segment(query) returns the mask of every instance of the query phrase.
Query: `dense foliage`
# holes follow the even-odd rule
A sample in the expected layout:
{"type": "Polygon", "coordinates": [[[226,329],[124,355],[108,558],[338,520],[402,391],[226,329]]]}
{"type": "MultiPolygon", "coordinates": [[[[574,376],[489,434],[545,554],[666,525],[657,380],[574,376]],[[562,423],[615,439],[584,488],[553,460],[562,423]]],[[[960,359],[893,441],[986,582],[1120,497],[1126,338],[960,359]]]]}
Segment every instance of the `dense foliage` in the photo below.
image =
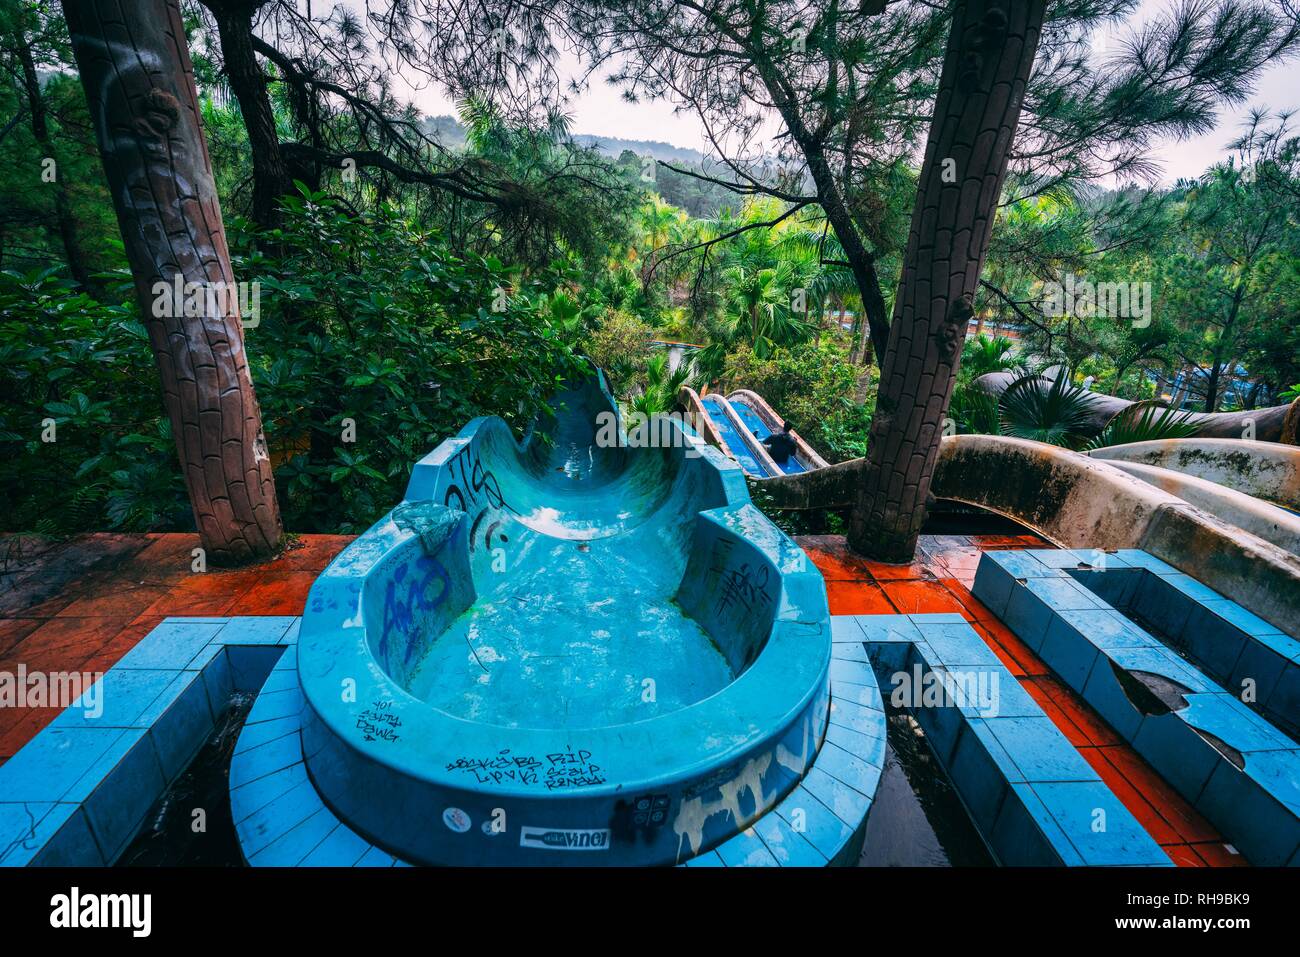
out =
{"type": "MultiPolygon", "coordinates": [[[[680,387],[757,390],[832,462],[865,454],[874,401],[879,330],[890,314],[917,184],[916,163],[947,23],[943,5],[900,3],[875,12],[819,3],[823,25],[793,57],[780,21],[802,15],[800,5],[771,4],[772,20],[715,63],[674,42],[702,13],[684,4],[684,23],[643,10],[608,21],[604,0],[556,4],[589,54],[630,57],[644,72],[614,77],[631,96],[665,96],[748,145],[709,162],[600,152],[535,80],[546,37],[505,49],[515,85],[497,89],[494,45],[463,46],[499,3],[476,4],[464,38],[423,34],[462,8],[458,0],[419,0],[419,16],[376,38],[366,14],[302,14],[295,3],[253,3],[262,90],[235,89],[213,17],[221,1],[184,3],[206,134],[239,281],[260,284],[259,317],[245,337],[287,527],[294,532],[361,529],[399,498],[412,462],[475,415],[498,414],[522,430],[566,375],[598,363],[629,410],[670,410],[680,387]],[[779,49],[794,86],[787,124],[804,115],[821,140],[762,142],[754,68],[779,49]],[[396,99],[374,54],[382,48],[401,67],[425,71],[461,97],[459,120],[428,121],[396,99]],[[270,212],[257,198],[268,155],[287,171],[270,212]],[[261,93],[275,122],[250,138],[246,111],[261,93]],[[686,350],[686,363],[670,370],[665,342],[686,350]],[[840,58],[834,86],[819,64],[823,54],[840,58]],[[828,163],[830,180],[812,182],[815,161],[828,163]]],[[[1098,24],[1126,16],[1131,2],[1054,8],[1013,170],[999,213],[949,413],[952,430],[1026,435],[1078,446],[1074,393],[1081,388],[1212,411],[1290,401],[1300,389],[1300,222],[1300,142],[1283,116],[1255,115],[1228,158],[1196,180],[1153,186],[1146,151],[1155,138],[1205,130],[1222,102],[1235,102],[1267,59],[1293,49],[1296,39],[1282,21],[1250,4],[1187,4],[1096,79],[1079,47],[1098,24]],[[1051,308],[1061,285],[1141,289],[1143,308],[1115,316],[1086,302],[1051,308]],[[986,372],[1037,373],[1055,366],[1071,370],[1056,390],[1019,387],[998,403],[973,385],[986,372]],[[1213,50],[1178,42],[1209,26],[1225,39],[1213,50]],[[1137,49],[1161,69],[1138,83],[1137,49]]],[[[0,54],[11,81],[0,89],[0,528],[66,533],[92,528],[159,529],[192,525],[146,339],[58,6],[38,0],[0,0],[0,54]]],[[[1125,437],[1179,426],[1155,414],[1125,424],[1125,437]]],[[[747,0],[710,15],[746,18],[747,0]]]]}

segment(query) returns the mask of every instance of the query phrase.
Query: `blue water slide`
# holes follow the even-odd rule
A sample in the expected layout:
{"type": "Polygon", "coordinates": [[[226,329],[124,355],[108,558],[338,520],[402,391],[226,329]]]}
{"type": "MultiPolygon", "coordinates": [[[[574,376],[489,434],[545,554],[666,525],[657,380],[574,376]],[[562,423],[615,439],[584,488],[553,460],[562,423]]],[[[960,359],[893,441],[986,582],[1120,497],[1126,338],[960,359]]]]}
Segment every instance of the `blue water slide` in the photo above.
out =
{"type": "Polygon", "coordinates": [[[759,478],[772,478],[775,474],[754,447],[760,442],[749,432],[735,407],[725,398],[717,393],[704,396],[701,401],[730,452],[747,474],[759,478]]]}
{"type": "MultiPolygon", "coordinates": [[[[772,430],[765,422],[758,412],[741,397],[734,396],[727,400],[744,426],[760,443],[772,434],[772,430]]],[[[784,463],[776,463],[784,474],[796,474],[808,471],[814,467],[802,461],[797,453],[788,457],[784,463]]]]}

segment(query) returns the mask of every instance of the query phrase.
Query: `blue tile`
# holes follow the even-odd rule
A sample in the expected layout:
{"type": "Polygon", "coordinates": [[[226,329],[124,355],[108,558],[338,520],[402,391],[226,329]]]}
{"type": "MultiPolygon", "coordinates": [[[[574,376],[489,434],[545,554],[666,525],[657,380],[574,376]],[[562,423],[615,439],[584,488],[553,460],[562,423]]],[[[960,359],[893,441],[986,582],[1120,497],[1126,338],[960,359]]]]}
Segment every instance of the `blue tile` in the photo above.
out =
{"type": "Polygon", "coordinates": [[[805,837],[828,859],[836,858],[855,831],[801,785],[795,788],[776,808],[776,813],[798,833],[805,837]]]}
{"type": "MultiPolygon", "coordinates": [[[[63,827],[80,812],[78,805],[69,803],[61,804],[29,802],[25,803],[0,803],[0,866],[25,866],[32,862],[63,827]]],[[[91,859],[80,863],[103,863],[87,830],[84,836],[94,852],[91,859]]]]}
{"type": "Polygon", "coordinates": [[[865,639],[862,629],[858,624],[856,616],[848,615],[832,615],[831,620],[832,643],[860,643],[865,639]]]}
{"type": "Polygon", "coordinates": [[[808,841],[794,830],[777,815],[768,813],[754,823],[753,829],[778,864],[785,867],[824,867],[828,860],[808,841]]]}
{"type": "Polygon", "coordinates": [[[876,685],[866,686],[858,685],[840,681],[831,681],[832,695],[839,700],[852,702],[866,708],[879,711],[883,705],[880,693],[876,685]]]}
{"type": "Polygon", "coordinates": [[[834,744],[827,741],[822,747],[816,760],[816,766],[835,778],[856,789],[860,789],[865,786],[870,787],[872,781],[878,780],[880,769],[871,765],[834,744]]]}
{"type": "Polygon", "coordinates": [[[852,643],[843,642],[832,645],[832,658],[838,660],[845,660],[869,663],[868,655],[862,643],[852,643]]]}
{"type": "Polygon", "coordinates": [[[1140,582],[1133,601],[1133,609],[1156,629],[1173,639],[1182,639],[1191,613],[1199,605],[1196,601],[1171,586],[1160,576],[1149,574],[1140,582]]]}
{"type": "Polygon", "coordinates": [[[1246,641],[1242,649],[1242,653],[1232,668],[1232,676],[1225,683],[1226,691],[1239,699],[1245,691],[1245,683],[1250,680],[1253,687],[1253,701],[1265,707],[1284,670],[1293,665],[1275,651],[1259,641],[1246,641]]]}
{"type": "Polygon", "coordinates": [[[1091,644],[1100,649],[1131,647],[1160,647],[1160,641],[1119,613],[1110,609],[1074,609],[1057,612],[1062,623],[1071,627],[1086,637],[1091,644]]]}
{"type": "Polygon", "coordinates": [[[1100,781],[1093,783],[1037,783],[1030,786],[1087,866],[1169,866],[1173,863],[1117,798],[1100,781]]]}
{"type": "Polygon", "coordinates": [[[68,800],[82,802],[91,829],[106,862],[113,862],[138,831],[148,810],[161,795],[166,785],[149,732],[133,729],[120,732],[120,738],[68,792],[68,800]]]}
{"type": "Polygon", "coordinates": [[[1243,774],[1226,762],[1220,762],[1195,806],[1216,824],[1251,863],[1263,866],[1282,866],[1289,862],[1300,845],[1300,819],[1294,806],[1288,806],[1271,788],[1289,792],[1293,798],[1297,787],[1296,754],[1282,752],[1262,752],[1247,758],[1247,774],[1243,774]]]}
{"type": "Polygon", "coordinates": [[[854,617],[863,634],[865,641],[869,643],[882,642],[898,642],[911,643],[920,639],[920,633],[906,615],[870,615],[854,617]]]}
{"type": "Polygon", "coordinates": [[[297,715],[245,726],[239,735],[234,754],[239,755],[256,747],[287,735],[298,733],[300,726],[299,718],[297,715]]]}
{"type": "Polygon", "coordinates": [[[1176,574],[1159,576],[1163,582],[1194,601],[1202,603],[1223,600],[1223,596],[1206,585],[1186,574],[1178,573],[1176,574]]]}
{"type": "Polygon", "coordinates": [[[1225,694],[1195,694],[1188,696],[1189,706],[1179,714],[1185,722],[1220,739],[1230,747],[1245,754],[1257,751],[1281,750],[1285,751],[1294,750],[1297,744],[1249,709],[1235,697],[1225,694]]]}
{"type": "Polygon", "coordinates": [[[294,616],[242,616],[233,618],[219,632],[215,639],[220,644],[231,645],[280,644],[288,630],[299,620],[294,616]]]}
{"type": "Polygon", "coordinates": [[[221,623],[209,620],[189,620],[182,618],[167,618],[147,635],[118,662],[114,668],[183,670],[208,644],[223,627],[221,623]]]}
{"type": "Polygon", "coordinates": [[[6,801],[58,802],[73,787],[118,740],[123,732],[119,729],[75,726],[71,727],[50,727],[43,730],[0,768],[0,793],[6,801]]]}
{"type": "Polygon", "coordinates": [[[683,866],[690,867],[726,867],[721,858],[715,851],[710,850],[700,855],[690,858],[682,864],[683,866]]]}
{"type": "Polygon", "coordinates": [[[147,727],[142,718],[153,703],[176,679],[178,672],[174,670],[113,668],[103,675],[99,682],[53,720],[51,727],[83,726],[88,727],[121,728],[147,727]],[[102,713],[97,715],[86,707],[97,705],[102,713]]]}
{"type": "Polygon", "coordinates": [[[214,727],[214,722],[203,682],[195,675],[183,673],[150,707],[143,717],[148,724],[164,777],[170,783],[185,769],[206,740],[214,727]]]}
{"type": "Polygon", "coordinates": [[[1003,667],[987,670],[987,691],[991,698],[987,701],[979,700],[979,695],[975,695],[975,700],[961,706],[961,712],[969,718],[1017,717],[1033,717],[1043,714],[1041,709],[1016,678],[1003,667]]]}
{"type": "Polygon", "coordinates": [[[752,828],[747,828],[717,847],[716,851],[727,867],[772,867],[779,866],[777,860],[752,828]]]}
{"type": "Polygon", "coordinates": [[[297,650],[296,646],[290,645],[285,647],[285,650],[274,666],[273,671],[292,670],[296,670],[297,664],[297,650]]]}
{"type": "Polygon", "coordinates": [[[875,679],[870,666],[859,662],[832,660],[830,664],[830,675],[832,679],[854,684],[871,686],[875,684],[875,679]]]}
{"type": "Polygon", "coordinates": [[[929,748],[942,765],[948,764],[966,719],[958,708],[950,706],[924,704],[924,698],[921,704],[910,709],[910,713],[924,733],[929,748]]]}
{"type": "Polygon", "coordinates": [[[1055,569],[1067,569],[1076,568],[1081,565],[1089,565],[1088,557],[1092,554],[1091,550],[1085,549],[1027,549],[1022,553],[1032,557],[1047,567],[1055,569]]]}
{"type": "Polygon", "coordinates": [[[300,866],[309,867],[352,867],[371,849],[371,845],[345,825],[341,823],[302,860],[300,866]]]}
{"type": "Polygon", "coordinates": [[[295,735],[281,737],[250,749],[240,755],[240,760],[232,763],[229,776],[231,788],[235,788],[299,762],[302,758],[301,745],[299,738],[295,735]]]}
{"type": "Polygon", "coordinates": [[[1016,579],[1004,568],[992,560],[989,553],[984,553],[978,565],[972,588],[972,594],[996,616],[1002,619],[1016,579]]]}
{"type": "Polygon", "coordinates": [[[1203,672],[1221,682],[1226,682],[1230,677],[1249,639],[1246,634],[1204,607],[1197,605],[1192,608],[1187,621],[1175,644],[1191,658],[1203,672]]]}
{"type": "Polygon", "coordinates": [[[269,866],[292,867],[297,866],[328,837],[331,832],[341,825],[329,810],[322,805],[313,815],[284,832],[271,842],[247,859],[252,866],[269,866]]]}
{"type": "Polygon", "coordinates": [[[1001,617],[1004,624],[1032,650],[1036,653],[1042,645],[1054,613],[1051,607],[1041,598],[1024,585],[1016,584],[1012,589],[1004,612],[1001,617]]]}
{"type": "Polygon", "coordinates": [[[1257,637],[1282,634],[1282,630],[1231,600],[1203,602],[1204,607],[1248,635],[1257,637]]]}
{"type": "Polygon", "coordinates": [[[1073,579],[1114,609],[1125,611],[1129,609],[1141,581],[1150,574],[1142,569],[1119,567],[1114,567],[1104,571],[1073,570],[1069,573],[1073,579]]]}
{"type": "Polygon", "coordinates": [[[814,765],[801,782],[801,787],[828,808],[837,817],[855,830],[865,818],[869,810],[877,782],[864,782],[869,791],[865,792],[836,779],[814,765]]]}
{"type": "Polygon", "coordinates": [[[932,664],[941,664],[946,667],[979,665],[999,667],[1000,661],[984,640],[967,623],[957,624],[926,624],[918,626],[924,638],[936,657],[932,664]]]}
{"type": "Polygon", "coordinates": [[[1178,570],[1161,560],[1143,551],[1134,549],[1120,549],[1114,554],[1129,566],[1141,568],[1160,574],[1177,574],[1178,570]]]}
{"type": "Polygon", "coordinates": [[[949,776],[981,834],[991,834],[994,828],[1010,782],[1023,780],[1019,770],[980,720],[963,728],[948,768],[949,776]]]}
{"type": "Polygon", "coordinates": [[[1137,735],[1144,718],[1142,712],[1132,704],[1124,692],[1107,657],[1103,656],[1094,666],[1082,693],[1084,698],[1124,740],[1131,742],[1137,735]]]}
{"type": "Polygon", "coordinates": [[[1196,801],[1213,772],[1225,759],[1175,713],[1146,716],[1133,742],[1135,748],[1171,786],[1192,803],[1196,801]]]}
{"type": "Polygon", "coordinates": [[[1039,798],[1027,784],[1011,784],[1003,802],[989,842],[1001,863],[1010,866],[1082,866],[1083,860],[1066,837],[1039,798]]]}
{"type": "Polygon", "coordinates": [[[1075,609],[1104,609],[1109,607],[1089,590],[1081,585],[1070,576],[1050,579],[1031,579],[1023,586],[1056,611],[1075,609]]]}
{"type": "Polygon", "coordinates": [[[1163,648],[1116,648],[1108,651],[1107,656],[1123,670],[1147,672],[1162,676],[1187,688],[1193,693],[1214,693],[1221,690],[1215,683],[1186,663],[1173,652],[1163,648]]]}
{"type": "Polygon", "coordinates": [[[262,810],[309,781],[305,767],[301,762],[266,776],[260,777],[240,786],[231,788],[230,797],[233,820],[237,825],[256,812],[262,810]]]}
{"type": "Polygon", "coordinates": [[[72,867],[103,866],[107,864],[90,829],[84,806],[73,804],[56,805],[57,815],[60,819],[65,817],[30,861],[31,866],[50,867],[72,867]]]}
{"type": "Polygon", "coordinates": [[[215,716],[221,716],[229,708],[234,692],[233,679],[225,649],[221,648],[206,667],[200,672],[208,698],[210,709],[215,716]]]}
{"type": "Polygon", "coordinates": [[[1091,641],[1058,615],[1054,615],[1049,625],[1043,642],[1038,653],[1056,675],[1068,686],[1077,691],[1082,691],[1100,653],[1091,641]]]}
{"type": "Polygon", "coordinates": [[[273,670],[268,676],[262,686],[259,693],[271,693],[282,691],[297,690],[300,686],[296,670],[273,670]]]}
{"type": "MultiPolygon", "coordinates": [[[[886,744],[884,737],[872,737],[832,723],[828,726],[825,740],[838,746],[875,769],[877,779],[884,762],[886,744]]],[[[867,793],[874,793],[875,781],[864,781],[860,779],[854,784],[867,793]]]]}
{"type": "Polygon", "coordinates": [[[1021,550],[1006,550],[1004,551],[985,552],[981,557],[981,565],[986,559],[999,566],[1015,579],[1026,579],[1060,577],[1062,573],[1058,569],[1050,567],[1036,558],[1030,552],[1021,550]]]}
{"type": "Polygon", "coordinates": [[[227,645],[226,650],[231,670],[232,683],[235,691],[242,692],[255,692],[259,690],[279,658],[284,652],[284,647],[279,645],[227,645]]]}
{"type": "Polygon", "coordinates": [[[298,715],[302,708],[302,697],[299,689],[259,694],[248,716],[246,723],[251,724],[298,715]]]}
{"type": "Polygon", "coordinates": [[[1099,780],[1096,773],[1048,718],[1043,716],[1035,718],[1004,718],[986,719],[984,723],[1016,764],[1027,782],[1086,781],[1099,780]]]}
{"type": "Polygon", "coordinates": [[[237,822],[236,827],[245,857],[250,860],[260,851],[298,824],[308,819],[322,809],[323,805],[312,784],[308,781],[304,781],[268,805],[237,822]]]}
{"type": "Polygon", "coordinates": [[[1300,666],[1291,661],[1283,670],[1269,695],[1267,706],[1271,713],[1288,716],[1292,723],[1293,727],[1300,723],[1300,666]]]}
{"type": "Polygon", "coordinates": [[[864,707],[846,699],[832,698],[830,722],[876,738],[885,738],[887,720],[882,711],[864,707]]]}
{"type": "Polygon", "coordinates": [[[377,847],[372,847],[355,866],[360,867],[391,867],[397,864],[396,859],[391,855],[377,847]]]}

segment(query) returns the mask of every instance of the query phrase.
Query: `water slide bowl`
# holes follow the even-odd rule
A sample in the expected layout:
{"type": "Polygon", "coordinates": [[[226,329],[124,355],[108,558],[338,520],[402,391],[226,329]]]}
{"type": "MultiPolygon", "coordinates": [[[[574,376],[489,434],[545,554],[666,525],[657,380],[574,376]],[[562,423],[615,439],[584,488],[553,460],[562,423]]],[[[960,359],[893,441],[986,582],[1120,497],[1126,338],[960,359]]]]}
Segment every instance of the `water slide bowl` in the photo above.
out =
{"type": "Polygon", "coordinates": [[[594,380],[557,397],[555,418],[519,444],[499,418],[476,419],[416,465],[405,501],[350,545],[314,583],[302,622],[298,666],[304,698],[302,754],[321,798],[353,829],[410,863],[454,865],[675,864],[713,847],[745,828],[798,783],[821,745],[827,722],[831,636],[823,579],[801,550],[750,503],[741,470],[670,422],[660,447],[631,448],[617,444],[617,414],[601,382],[594,380]]]}

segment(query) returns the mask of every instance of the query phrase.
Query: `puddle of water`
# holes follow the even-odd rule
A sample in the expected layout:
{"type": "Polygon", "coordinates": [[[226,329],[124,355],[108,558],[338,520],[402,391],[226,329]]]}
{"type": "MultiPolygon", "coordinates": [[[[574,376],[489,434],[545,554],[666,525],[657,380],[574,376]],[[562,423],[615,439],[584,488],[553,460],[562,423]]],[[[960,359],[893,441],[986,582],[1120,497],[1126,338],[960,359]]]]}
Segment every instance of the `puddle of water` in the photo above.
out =
{"type": "Polygon", "coordinates": [[[251,694],[237,694],[205,744],[188,767],[164,793],[146,816],[144,825],[116,863],[120,866],[182,866],[237,867],[244,864],[230,810],[228,773],[230,762],[238,737],[255,697],[251,694]],[[204,812],[204,830],[195,831],[197,809],[204,812]]]}
{"type": "Polygon", "coordinates": [[[923,733],[911,716],[886,704],[888,720],[886,763],[868,819],[865,842],[858,866],[896,866],[929,867],[994,866],[995,862],[961,802],[948,777],[931,752],[923,733]]]}

